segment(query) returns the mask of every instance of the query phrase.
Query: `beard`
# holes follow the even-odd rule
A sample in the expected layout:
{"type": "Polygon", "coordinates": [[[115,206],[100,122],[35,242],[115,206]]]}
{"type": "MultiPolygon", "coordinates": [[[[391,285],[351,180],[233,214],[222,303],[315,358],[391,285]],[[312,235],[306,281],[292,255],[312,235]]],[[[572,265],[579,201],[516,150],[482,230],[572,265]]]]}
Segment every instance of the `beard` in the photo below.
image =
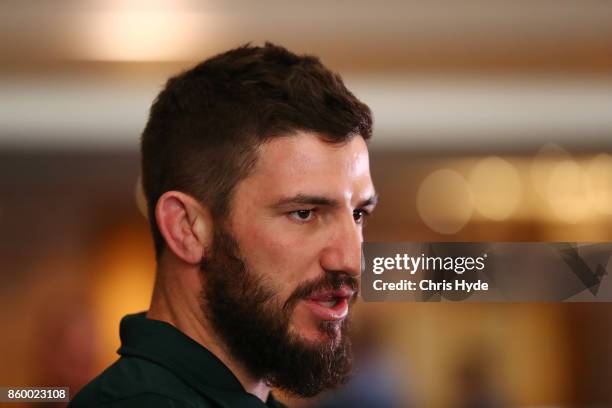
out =
{"type": "Polygon", "coordinates": [[[201,267],[205,284],[202,291],[202,307],[203,311],[232,356],[243,364],[251,375],[264,380],[270,386],[278,388],[300,397],[311,397],[326,389],[344,384],[351,377],[352,357],[348,317],[341,321],[320,321],[319,328],[327,340],[321,341],[308,341],[290,330],[291,317],[297,302],[322,289],[338,289],[344,284],[357,291],[359,281],[345,272],[327,271],[321,279],[305,282],[298,286],[285,302],[280,302],[275,291],[266,284],[265,279],[254,273],[240,257],[238,244],[231,235],[221,228],[216,228],[211,254],[202,260],[201,267]]]}

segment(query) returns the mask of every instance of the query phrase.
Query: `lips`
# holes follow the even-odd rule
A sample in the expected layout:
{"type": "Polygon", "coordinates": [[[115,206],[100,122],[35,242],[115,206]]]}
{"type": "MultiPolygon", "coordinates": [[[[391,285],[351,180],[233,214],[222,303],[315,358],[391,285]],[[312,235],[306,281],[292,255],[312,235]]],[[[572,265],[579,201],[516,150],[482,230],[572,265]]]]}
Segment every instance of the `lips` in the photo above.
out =
{"type": "Polygon", "coordinates": [[[355,291],[347,287],[336,290],[327,290],[319,291],[309,297],[304,301],[312,313],[317,317],[323,320],[331,321],[344,319],[348,314],[350,299],[354,296],[355,291]]]}

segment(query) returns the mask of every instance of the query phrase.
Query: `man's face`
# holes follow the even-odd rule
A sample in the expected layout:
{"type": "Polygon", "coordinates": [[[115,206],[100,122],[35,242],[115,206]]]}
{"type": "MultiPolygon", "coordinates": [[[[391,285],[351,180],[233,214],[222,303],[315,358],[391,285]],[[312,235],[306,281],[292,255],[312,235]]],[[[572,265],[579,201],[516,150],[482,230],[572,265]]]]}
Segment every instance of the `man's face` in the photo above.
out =
{"type": "Polygon", "coordinates": [[[223,226],[216,229],[212,252],[202,265],[205,280],[204,303],[211,319],[232,350],[255,374],[267,376],[273,384],[303,395],[311,394],[344,379],[350,359],[350,344],[346,336],[349,308],[357,293],[361,262],[362,227],[364,219],[373,209],[376,199],[370,175],[367,147],[363,139],[357,136],[342,144],[329,144],[315,134],[299,133],[291,136],[272,139],[259,148],[257,164],[251,174],[236,186],[229,216],[223,226]],[[294,374],[297,384],[284,384],[282,378],[299,367],[311,372],[301,376],[294,374]],[[318,387],[313,382],[315,377],[322,379],[318,387]],[[308,385],[301,389],[299,382],[308,385]]]}
{"type": "MultiPolygon", "coordinates": [[[[370,176],[367,146],[361,137],[354,137],[345,145],[329,144],[312,134],[303,133],[293,136],[273,139],[262,147],[254,173],[236,187],[230,219],[230,228],[250,269],[264,279],[269,287],[274,288],[279,302],[285,302],[300,285],[310,281],[315,282],[323,278],[328,271],[342,272],[352,277],[359,277],[361,267],[362,221],[373,208],[374,190],[370,176]]],[[[322,321],[339,322],[346,318],[353,291],[344,285],[340,290],[314,293],[307,299],[298,299],[292,312],[290,330],[309,342],[329,342],[329,335],[320,329],[322,321]]]]}

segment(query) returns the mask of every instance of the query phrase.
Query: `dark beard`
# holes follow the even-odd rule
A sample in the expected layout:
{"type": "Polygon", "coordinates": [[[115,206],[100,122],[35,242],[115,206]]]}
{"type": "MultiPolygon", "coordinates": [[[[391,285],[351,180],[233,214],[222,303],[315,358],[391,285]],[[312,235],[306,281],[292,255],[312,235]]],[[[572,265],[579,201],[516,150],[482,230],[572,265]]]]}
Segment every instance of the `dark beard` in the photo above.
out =
{"type": "Polygon", "coordinates": [[[237,243],[229,233],[217,228],[210,256],[202,260],[201,267],[204,279],[202,298],[203,311],[234,358],[243,363],[252,376],[263,379],[270,385],[301,397],[311,397],[326,389],[335,387],[345,383],[350,378],[352,357],[348,317],[340,323],[322,321],[320,327],[330,340],[316,343],[309,342],[288,331],[292,312],[298,301],[320,289],[337,288],[344,284],[357,290],[358,284],[355,278],[343,272],[326,272],[325,278],[312,282],[307,282],[299,286],[284,304],[279,304],[275,292],[264,284],[264,280],[250,271],[240,257],[237,243]]]}

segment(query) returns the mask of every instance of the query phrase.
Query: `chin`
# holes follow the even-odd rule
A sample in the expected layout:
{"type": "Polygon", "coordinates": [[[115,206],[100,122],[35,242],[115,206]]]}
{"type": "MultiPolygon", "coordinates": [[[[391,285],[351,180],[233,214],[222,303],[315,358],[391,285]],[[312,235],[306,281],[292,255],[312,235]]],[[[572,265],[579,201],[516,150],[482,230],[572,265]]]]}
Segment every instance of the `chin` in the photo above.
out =
{"type": "Polygon", "coordinates": [[[341,329],[343,321],[319,321],[318,324],[309,325],[309,327],[294,328],[293,332],[298,334],[299,337],[304,341],[314,346],[321,346],[327,344],[332,344],[337,345],[342,338],[342,331],[341,329]]]}

